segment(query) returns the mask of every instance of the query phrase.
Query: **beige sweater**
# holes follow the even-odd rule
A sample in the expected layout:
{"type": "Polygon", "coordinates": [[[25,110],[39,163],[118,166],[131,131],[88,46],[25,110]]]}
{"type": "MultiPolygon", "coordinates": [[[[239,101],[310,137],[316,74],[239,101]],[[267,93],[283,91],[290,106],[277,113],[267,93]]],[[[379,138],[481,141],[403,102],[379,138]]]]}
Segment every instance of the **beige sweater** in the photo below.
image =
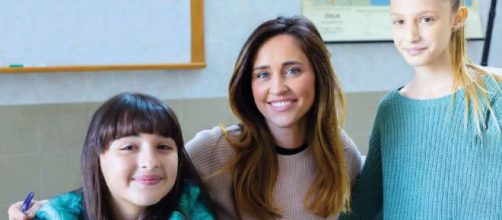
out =
{"type": "MultiPolygon", "coordinates": [[[[310,148],[299,153],[291,155],[278,155],[279,173],[274,194],[275,203],[282,211],[283,219],[324,219],[305,210],[303,202],[309,186],[314,179],[316,174],[316,168],[310,148]]],[[[186,148],[196,168],[202,177],[206,176],[223,167],[232,156],[234,152],[229,143],[225,140],[219,126],[209,130],[205,130],[200,132],[191,140],[186,144],[186,148]]],[[[225,173],[205,181],[211,197],[215,203],[217,215],[219,219],[237,219],[235,209],[232,203],[231,192],[230,174],[225,173]]],[[[361,168],[361,156],[355,145],[349,137],[342,131],[343,142],[345,143],[345,151],[347,164],[352,182],[359,173],[361,168]]],[[[240,128],[234,125],[227,128],[230,134],[237,137],[240,132],[240,128]]],[[[326,219],[337,219],[338,215],[332,215],[326,219]]],[[[250,219],[249,217],[243,216],[244,219],[250,219]]]]}

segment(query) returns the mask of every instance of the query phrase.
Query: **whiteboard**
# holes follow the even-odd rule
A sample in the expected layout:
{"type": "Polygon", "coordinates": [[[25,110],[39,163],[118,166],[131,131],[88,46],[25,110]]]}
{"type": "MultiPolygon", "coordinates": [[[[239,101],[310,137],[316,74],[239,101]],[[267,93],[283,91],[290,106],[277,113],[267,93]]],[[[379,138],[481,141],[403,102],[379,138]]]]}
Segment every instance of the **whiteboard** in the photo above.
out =
{"type": "Polygon", "coordinates": [[[6,72],[33,69],[41,71],[48,68],[53,72],[54,67],[59,67],[64,71],[86,67],[111,67],[129,69],[136,67],[157,67],[192,63],[192,15],[201,20],[202,13],[196,15],[192,14],[191,8],[194,3],[202,5],[202,1],[172,0],[3,0],[0,9],[0,67],[0,71],[6,72]]]}

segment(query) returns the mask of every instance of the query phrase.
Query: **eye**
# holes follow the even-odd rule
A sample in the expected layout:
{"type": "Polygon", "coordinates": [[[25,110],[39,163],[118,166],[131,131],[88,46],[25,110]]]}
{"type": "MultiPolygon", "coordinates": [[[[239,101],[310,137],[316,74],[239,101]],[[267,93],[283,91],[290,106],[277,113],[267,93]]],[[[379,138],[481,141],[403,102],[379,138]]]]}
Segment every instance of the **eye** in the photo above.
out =
{"type": "Polygon", "coordinates": [[[126,145],[120,148],[121,151],[128,151],[136,149],[136,147],[135,146],[131,144],[132,145],[126,145]]]}
{"type": "Polygon", "coordinates": [[[291,67],[290,69],[289,67],[286,71],[287,74],[290,75],[296,75],[300,73],[301,73],[301,69],[297,67],[291,67]]]}
{"type": "Polygon", "coordinates": [[[430,17],[422,17],[420,18],[419,19],[419,23],[423,23],[425,24],[432,23],[434,20],[434,18],[430,17]]]}
{"type": "Polygon", "coordinates": [[[174,148],[169,145],[165,144],[161,144],[157,146],[158,149],[165,150],[173,150],[174,148]]]}
{"type": "Polygon", "coordinates": [[[393,25],[400,25],[404,24],[404,20],[400,19],[393,19],[392,22],[393,25]]]}
{"type": "Polygon", "coordinates": [[[269,75],[269,73],[267,72],[258,72],[255,74],[256,78],[263,79],[268,77],[269,75]]]}

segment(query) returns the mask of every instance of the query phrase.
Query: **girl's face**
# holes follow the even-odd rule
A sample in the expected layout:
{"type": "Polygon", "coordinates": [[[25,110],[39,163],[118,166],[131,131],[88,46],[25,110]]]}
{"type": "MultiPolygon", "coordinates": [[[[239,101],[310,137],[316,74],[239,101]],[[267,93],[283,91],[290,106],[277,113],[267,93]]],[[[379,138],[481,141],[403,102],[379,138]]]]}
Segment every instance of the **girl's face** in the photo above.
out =
{"type": "Polygon", "coordinates": [[[452,12],[450,0],[391,0],[390,7],[391,11],[392,31],[395,46],[400,53],[409,64],[415,67],[431,65],[436,63],[445,64],[449,64],[450,60],[449,48],[450,38],[455,25],[455,14],[452,12]]]}
{"type": "Polygon", "coordinates": [[[178,158],[177,147],[173,139],[153,134],[146,134],[142,133],[138,136],[129,136],[117,139],[112,142],[107,150],[99,156],[100,166],[107,186],[111,194],[112,200],[115,206],[121,210],[137,211],[154,204],[160,201],[173,187],[175,183],[177,174],[178,158]]]}
{"type": "Polygon", "coordinates": [[[303,124],[306,114],[312,106],[315,98],[315,76],[311,64],[294,37],[289,35],[278,35],[267,40],[258,50],[253,64],[252,81],[252,91],[255,103],[258,109],[264,117],[268,126],[272,131],[285,128],[304,129],[303,124]]]}

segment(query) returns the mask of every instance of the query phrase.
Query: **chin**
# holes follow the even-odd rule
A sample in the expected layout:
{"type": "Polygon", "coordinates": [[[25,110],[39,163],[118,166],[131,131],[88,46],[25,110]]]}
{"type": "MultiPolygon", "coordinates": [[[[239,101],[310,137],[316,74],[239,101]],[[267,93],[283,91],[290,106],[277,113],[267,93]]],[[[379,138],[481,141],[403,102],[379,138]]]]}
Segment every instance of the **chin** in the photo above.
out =
{"type": "Polygon", "coordinates": [[[153,205],[159,202],[162,198],[155,198],[150,197],[146,198],[137,198],[135,202],[136,205],[139,206],[145,207],[153,205]]]}
{"type": "Polygon", "coordinates": [[[153,190],[155,191],[144,191],[139,194],[140,195],[135,198],[135,203],[138,205],[144,206],[148,206],[153,205],[159,202],[163,197],[163,195],[166,195],[170,192],[168,191],[159,191],[153,190]]]}
{"type": "Polygon", "coordinates": [[[419,67],[427,65],[431,62],[431,58],[426,54],[423,54],[415,56],[411,56],[407,54],[402,54],[402,55],[407,63],[411,66],[414,67],[419,67]]]}
{"type": "Polygon", "coordinates": [[[411,66],[415,67],[419,67],[425,65],[426,65],[427,62],[422,58],[416,57],[405,57],[405,61],[411,66]]]}
{"type": "Polygon", "coordinates": [[[273,125],[275,127],[282,128],[286,128],[291,127],[293,123],[290,121],[272,121],[271,125],[273,125]]]}

